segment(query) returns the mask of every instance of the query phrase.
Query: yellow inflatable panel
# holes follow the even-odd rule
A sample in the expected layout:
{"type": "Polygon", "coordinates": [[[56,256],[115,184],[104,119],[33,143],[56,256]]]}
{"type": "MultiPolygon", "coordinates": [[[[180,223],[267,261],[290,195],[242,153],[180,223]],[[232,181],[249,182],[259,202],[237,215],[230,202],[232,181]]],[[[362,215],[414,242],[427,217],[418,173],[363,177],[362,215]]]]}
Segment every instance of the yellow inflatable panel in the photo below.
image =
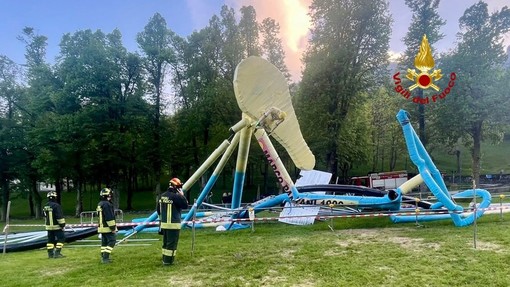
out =
{"type": "Polygon", "coordinates": [[[288,152],[296,166],[303,170],[310,170],[314,168],[315,164],[315,158],[305,141],[300,130],[299,124],[292,105],[287,82],[282,73],[273,65],[264,59],[258,57],[252,56],[239,63],[236,69],[233,82],[236,99],[241,110],[255,122],[259,120],[265,112],[272,108],[276,108],[285,112],[285,119],[270,133],[288,152]]]}

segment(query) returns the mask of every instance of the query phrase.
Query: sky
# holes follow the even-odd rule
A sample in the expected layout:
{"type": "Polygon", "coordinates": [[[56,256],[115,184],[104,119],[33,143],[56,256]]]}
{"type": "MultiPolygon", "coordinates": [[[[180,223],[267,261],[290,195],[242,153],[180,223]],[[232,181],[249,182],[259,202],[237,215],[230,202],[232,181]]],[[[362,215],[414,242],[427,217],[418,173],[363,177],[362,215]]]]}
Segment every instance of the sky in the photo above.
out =
{"type": "MultiPolygon", "coordinates": [[[[193,31],[197,31],[206,26],[213,15],[219,15],[222,4],[234,8],[238,17],[240,14],[239,9],[243,6],[251,5],[255,8],[259,22],[268,17],[275,19],[280,25],[280,34],[286,55],[286,63],[292,75],[293,81],[299,81],[302,72],[301,55],[306,49],[311,26],[307,8],[313,0],[88,0],[84,1],[62,0],[0,0],[0,55],[4,55],[19,64],[24,63],[24,44],[16,39],[25,27],[33,27],[37,34],[48,37],[47,60],[52,63],[59,52],[59,43],[62,36],[67,33],[73,33],[80,30],[90,29],[94,31],[99,29],[105,33],[109,33],[116,28],[122,33],[125,47],[132,52],[139,51],[135,36],[144,29],[144,27],[155,13],[160,13],[165,19],[169,28],[182,37],[189,36],[193,31]]],[[[454,47],[459,19],[467,8],[479,1],[477,0],[441,0],[438,12],[447,23],[440,31],[446,35],[444,39],[434,44],[432,48],[439,52],[445,52],[454,47]]],[[[390,55],[396,55],[404,51],[405,47],[402,41],[411,22],[411,12],[402,0],[389,0],[390,12],[393,16],[392,36],[390,42],[390,55]]],[[[504,6],[510,6],[510,0],[485,0],[489,5],[489,12],[494,12],[504,6]]],[[[504,37],[505,45],[510,45],[510,32],[504,37]]]]}

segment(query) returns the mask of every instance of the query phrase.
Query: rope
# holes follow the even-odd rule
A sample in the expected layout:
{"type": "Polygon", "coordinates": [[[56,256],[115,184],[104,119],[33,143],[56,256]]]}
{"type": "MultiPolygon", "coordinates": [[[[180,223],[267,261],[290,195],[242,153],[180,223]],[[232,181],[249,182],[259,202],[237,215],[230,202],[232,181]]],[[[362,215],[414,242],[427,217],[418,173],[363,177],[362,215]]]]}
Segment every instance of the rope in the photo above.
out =
{"type": "MultiPolygon", "coordinates": [[[[350,214],[334,215],[323,215],[315,216],[316,219],[321,220],[336,218],[360,218],[383,217],[388,217],[393,215],[400,216],[416,216],[417,214],[422,215],[434,215],[459,213],[474,212],[475,208],[470,208],[462,211],[450,211],[443,209],[430,210],[426,211],[421,210],[405,212],[370,212],[350,214]]],[[[248,218],[223,218],[203,219],[184,221],[182,223],[187,224],[228,222],[275,221],[282,219],[290,219],[295,218],[312,217],[309,215],[295,215],[293,216],[271,217],[255,217],[252,221],[248,218]]],[[[149,226],[156,226],[160,223],[157,220],[152,222],[126,223],[118,223],[117,226],[122,227],[133,227],[142,225],[149,226]]],[[[498,207],[476,208],[477,211],[500,211],[510,209],[510,206],[502,206],[498,207]]],[[[93,227],[97,227],[99,224],[68,224],[65,228],[93,227]]],[[[10,224],[9,227],[43,227],[46,225],[24,224],[10,224]]],[[[293,207],[295,208],[302,208],[301,207],[293,207]]]]}

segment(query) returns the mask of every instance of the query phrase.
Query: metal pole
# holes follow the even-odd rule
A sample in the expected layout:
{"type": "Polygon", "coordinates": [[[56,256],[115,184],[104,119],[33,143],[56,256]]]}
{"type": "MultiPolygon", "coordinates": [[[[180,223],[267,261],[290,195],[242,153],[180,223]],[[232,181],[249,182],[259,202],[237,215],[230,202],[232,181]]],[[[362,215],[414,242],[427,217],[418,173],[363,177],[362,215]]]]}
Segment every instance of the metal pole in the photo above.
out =
{"type": "Polygon", "coordinates": [[[194,254],[195,242],[195,227],[196,215],[197,203],[195,198],[195,201],[193,205],[193,209],[192,224],[192,241],[191,256],[195,255],[194,254]]]}
{"type": "Polygon", "coordinates": [[[503,200],[505,196],[504,194],[500,194],[499,199],[500,197],[500,220],[503,221],[503,200]]]}
{"type": "Polygon", "coordinates": [[[255,213],[253,208],[251,206],[249,209],[249,218],[251,222],[251,229],[253,233],[254,231],[254,227],[255,213]]]}
{"type": "Polygon", "coordinates": [[[473,233],[474,249],[478,248],[477,247],[477,208],[476,195],[475,188],[476,190],[476,185],[475,180],[472,181],[473,185],[473,193],[474,211],[473,209],[474,215],[473,229],[474,235],[473,233]]]}
{"type": "Polygon", "coordinates": [[[336,232],[334,231],[333,218],[333,209],[334,205],[332,204],[329,205],[330,209],[330,225],[328,225],[328,226],[332,232],[336,232]]]}
{"type": "Polygon", "coordinates": [[[9,219],[10,209],[11,201],[8,201],[7,205],[6,218],[6,224],[3,231],[4,231],[5,235],[3,250],[3,254],[6,254],[6,250],[8,238],[9,228],[9,219]]]}
{"type": "Polygon", "coordinates": [[[134,230],[132,233],[126,236],[122,239],[116,242],[115,245],[116,246],[117,246],[122,243],[126,241],[126,243],[128,239],[134,235],[138,233],[138,231],[134,230]]]}
{"type": "MultiPolygon", "coordinates": [[[[419,198],[415,198],[415,221],[416,227],[420,227],[424,226],[420,224],[419,221],[419,215],[420,211],[419,207],[419,203],[421,199],[419,198]]],[[[420,195],[421,197],[421,192],[420,195]]]]}

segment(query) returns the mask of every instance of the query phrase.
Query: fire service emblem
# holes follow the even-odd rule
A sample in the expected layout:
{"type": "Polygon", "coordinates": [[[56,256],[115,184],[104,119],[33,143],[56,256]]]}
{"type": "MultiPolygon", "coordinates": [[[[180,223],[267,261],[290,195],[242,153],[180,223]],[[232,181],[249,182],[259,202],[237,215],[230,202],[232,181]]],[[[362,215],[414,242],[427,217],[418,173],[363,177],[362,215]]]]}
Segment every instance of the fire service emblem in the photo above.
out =
{"type": "Polygon", "coordinates": [[[426,89],[431,88],[438,92],[440,91],[440,88],[434,83],[442,78],[441,69],[433,69],[435,63],[432,54],[431,48],[428,42],[426,35],[424,34],[419,51],[415,58],[414,64],[416,69],[407,69],[406,78],[414,83],[407,88],[403,87],[399,72],[393,75],[393,78],[395,86],[395,91],[407,99],[412,99],[413,103],[424,104],[428,104],[443,99],[448,95],[455,84],[456,74],[452,72],[450,75],[448,86],[441,92],[430,97],[426,96],[426,97],[413,96],[411,92],[412,91],[417,88],[426,89]]]}

